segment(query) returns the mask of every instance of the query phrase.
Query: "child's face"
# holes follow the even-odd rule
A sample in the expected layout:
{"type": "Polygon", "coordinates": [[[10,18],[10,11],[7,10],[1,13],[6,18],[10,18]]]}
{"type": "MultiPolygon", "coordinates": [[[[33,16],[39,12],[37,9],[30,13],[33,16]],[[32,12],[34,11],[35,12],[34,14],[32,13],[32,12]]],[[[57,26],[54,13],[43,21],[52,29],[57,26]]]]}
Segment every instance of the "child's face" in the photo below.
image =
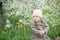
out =
{"type": "Polygon", "coordinates": [[[42,19],[38,16],[33,16],[33,20],[36,22],[38,22],[42,19]]]}

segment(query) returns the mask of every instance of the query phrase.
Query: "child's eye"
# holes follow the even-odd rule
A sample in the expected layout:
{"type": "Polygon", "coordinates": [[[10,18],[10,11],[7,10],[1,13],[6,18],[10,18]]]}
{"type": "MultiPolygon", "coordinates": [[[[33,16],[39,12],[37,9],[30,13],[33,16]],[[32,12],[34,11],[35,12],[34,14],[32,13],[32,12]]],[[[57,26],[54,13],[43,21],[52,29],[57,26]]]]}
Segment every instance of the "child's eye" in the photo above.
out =
{"type": "Polygon", "coordinates": [[[37,15],[36,17],[38,17],[37,15]]]}
{"type": "Polygon", "coordinates": [[[39,17],[37,16],[32,16],[35,17],[39,17]]]}

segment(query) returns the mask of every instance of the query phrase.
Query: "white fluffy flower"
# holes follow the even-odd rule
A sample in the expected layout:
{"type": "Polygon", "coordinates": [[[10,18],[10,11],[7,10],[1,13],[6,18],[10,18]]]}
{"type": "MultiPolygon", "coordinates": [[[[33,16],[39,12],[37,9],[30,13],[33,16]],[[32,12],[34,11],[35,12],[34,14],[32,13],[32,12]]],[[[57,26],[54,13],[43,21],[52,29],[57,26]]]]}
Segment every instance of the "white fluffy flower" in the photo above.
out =
{"type": "Polygon", "coordinates": [[[17,11],[15,15],[18,16],[21,14],[17,11]]]}
{"type": "Polygon", "coordinates": [[[10,28],[10,25],[8,24],[4,26],[10,28]]]}
{"type": "Polygon", "coordinates": [[[18,21],[23,23],[23,20],[19,19],[20,20],[18,21]]]}
{"type": "Polygon", "coordinates": [[[6,23],[10,23],[10,22],[7,18],[6,23]]]}

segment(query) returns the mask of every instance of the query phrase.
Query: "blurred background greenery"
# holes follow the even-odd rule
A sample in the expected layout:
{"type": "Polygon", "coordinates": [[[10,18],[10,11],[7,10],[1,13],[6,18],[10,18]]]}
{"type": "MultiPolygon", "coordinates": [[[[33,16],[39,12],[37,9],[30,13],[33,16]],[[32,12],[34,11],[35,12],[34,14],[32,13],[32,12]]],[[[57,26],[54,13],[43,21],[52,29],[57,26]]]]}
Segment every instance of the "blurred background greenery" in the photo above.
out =
{"type": "Polygon", "coordinates": [[[30,40],[31,30],[29,26],[30,26],[30,22],[32,21],[32,14],[33,10],[37,9],[41,9],[43,13],[43,17],[47,22],[49,24],[50,28],[47,34],[51,39],[52,40],[54,40],[58,37],[60,37],[60,0],[1,0],[0,2],[3,2],[3,12],[2,21],[2,25],[1,29],[3,30],[0,30],[0,40],[30,40]]]}

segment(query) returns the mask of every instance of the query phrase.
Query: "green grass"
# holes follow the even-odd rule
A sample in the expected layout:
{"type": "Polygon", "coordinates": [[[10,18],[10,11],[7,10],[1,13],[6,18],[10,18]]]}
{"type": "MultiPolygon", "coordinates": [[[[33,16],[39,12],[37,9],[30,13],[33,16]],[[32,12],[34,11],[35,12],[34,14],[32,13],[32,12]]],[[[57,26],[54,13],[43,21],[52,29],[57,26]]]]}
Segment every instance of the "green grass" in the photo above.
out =
{"type": "Polygon", "coordinates": [[[8,29],[4,31],[2,30],[0,30],[0,40],[30,40],[30,34],[31,32],[30,27],[21,27],[23,28],[15,29],[8,29]]]}

